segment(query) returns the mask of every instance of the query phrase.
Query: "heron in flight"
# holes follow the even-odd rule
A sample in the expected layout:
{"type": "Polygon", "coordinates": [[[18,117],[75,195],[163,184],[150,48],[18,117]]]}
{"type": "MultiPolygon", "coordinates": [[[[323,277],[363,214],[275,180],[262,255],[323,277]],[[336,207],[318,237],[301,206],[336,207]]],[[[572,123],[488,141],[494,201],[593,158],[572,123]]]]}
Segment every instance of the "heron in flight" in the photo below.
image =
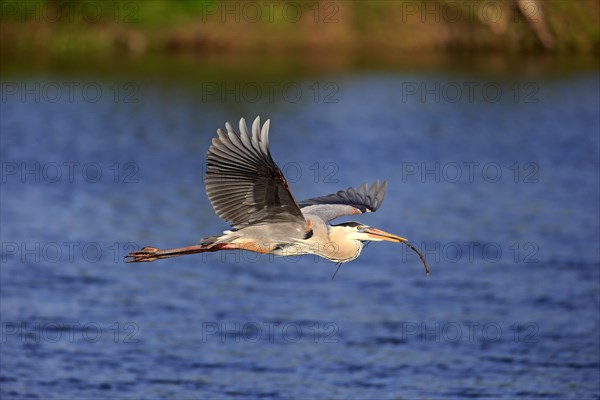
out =
{"type": "Polygon", "coordinates": [[[207,237],[197,245],[167,249],[145,247],[126,256],[128,262],[148,262],[183,255],[233,249],[282,256],[313,254],[338,263],[349,262],[359,257],[366,241],[386,241],[404,243],[419,255],[429,275],[429,270],[422,254],[406,239],[357,222],[346,222],[333,225],[331,221],[339,217],[376,211],[382,204],[388,183],[376,181],[369,187],[365,184],[356,189],[351,187],[333,194],[295,202],[283,174],[272,158],[269,148],[269,119],[261,127],[259,116],[253,121],[251,133],[244,118],[239,121],[239,135],[228,121],[225,130],[217,129],[218,137],[213,138],[206,160],[207,168],[205,182],[207,194],[217,215],[231,224],[233,228],[220,235],[207,237]]]}

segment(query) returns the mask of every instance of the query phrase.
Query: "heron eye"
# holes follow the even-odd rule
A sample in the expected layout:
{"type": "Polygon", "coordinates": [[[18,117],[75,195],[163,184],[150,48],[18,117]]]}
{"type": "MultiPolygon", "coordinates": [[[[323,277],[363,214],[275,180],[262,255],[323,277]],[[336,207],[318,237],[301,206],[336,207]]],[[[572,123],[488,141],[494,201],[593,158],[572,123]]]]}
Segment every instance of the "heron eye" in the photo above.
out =
{"type": "Polygon", "coordinates": [[[360,231],[363,227],[364,226],[360,226],[360,225],[356,227],[358,231],[359,230],[360,231]]]}

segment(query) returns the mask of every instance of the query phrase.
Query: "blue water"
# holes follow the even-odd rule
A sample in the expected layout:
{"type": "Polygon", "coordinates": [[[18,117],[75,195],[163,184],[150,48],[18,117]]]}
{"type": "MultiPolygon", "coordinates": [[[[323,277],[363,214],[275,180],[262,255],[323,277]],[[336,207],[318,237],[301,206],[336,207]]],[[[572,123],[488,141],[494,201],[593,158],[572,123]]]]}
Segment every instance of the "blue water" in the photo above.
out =
{"type": "MultiPolygon", "coordinates": [[[[5,76],[2,83],[1,298],[0,395],[4,398],[430,398],[508,398],[597,399],[600,395],[599,83],[597,73],[577,73],[555,76],[367,72],[274,79],[291,92],[237,99],[209,84],[144,75],[62,75],[38,73],[5,76]],[[271,120],[271,149],[298,199],[323,194],[376,179],[388,179],[389,189],[381,211],[353,218],[409,239],[426,254],[432,273],[427,278],[419,259],[404,246],[375,242],[330,280],[336,265],[310,256],[288,259],[244,253],[198,255],[144,264],[124,264],[125,253],[145,245],[168,247],[190,244],[228,228],[213,212],[202,185],[203,159],[217,127],[259,114],[271,120]],[[479,87],[469,99],[466,84],[479,87]],[[76,82],[72,98],[66,91],[76,82]]],[[[251,97],[252,81],[240,82],[251,97]]]]}

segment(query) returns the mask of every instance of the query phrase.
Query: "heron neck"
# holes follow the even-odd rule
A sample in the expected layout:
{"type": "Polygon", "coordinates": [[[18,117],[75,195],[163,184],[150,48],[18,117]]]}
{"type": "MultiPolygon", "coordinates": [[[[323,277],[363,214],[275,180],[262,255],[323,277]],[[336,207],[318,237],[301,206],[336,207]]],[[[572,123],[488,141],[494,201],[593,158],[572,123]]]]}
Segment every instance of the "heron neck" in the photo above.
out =
{"type": "Polygon", "coordinates": [[[328,233],[328,238],[327,245],[323,246],[321,256],[335,262],[347,262],[358,258],[363,248],[363,243],[358,240],[348,240],[343,232],[335,231],[330,229],[328,233]]]}

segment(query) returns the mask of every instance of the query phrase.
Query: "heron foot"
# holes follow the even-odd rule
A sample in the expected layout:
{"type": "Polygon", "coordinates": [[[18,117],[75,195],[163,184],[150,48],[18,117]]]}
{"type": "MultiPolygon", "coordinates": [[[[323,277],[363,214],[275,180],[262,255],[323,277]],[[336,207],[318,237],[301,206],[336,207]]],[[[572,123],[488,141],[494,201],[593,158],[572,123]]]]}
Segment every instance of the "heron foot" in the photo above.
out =
{"type": "Polygon", "coordinates": [[[159,259],[158,254],[161,250],[158,248],[147,246],[138,251],[131,252],[125,256],[125,257],[129,263],[136,262],[150,262],[159,259]]]}

